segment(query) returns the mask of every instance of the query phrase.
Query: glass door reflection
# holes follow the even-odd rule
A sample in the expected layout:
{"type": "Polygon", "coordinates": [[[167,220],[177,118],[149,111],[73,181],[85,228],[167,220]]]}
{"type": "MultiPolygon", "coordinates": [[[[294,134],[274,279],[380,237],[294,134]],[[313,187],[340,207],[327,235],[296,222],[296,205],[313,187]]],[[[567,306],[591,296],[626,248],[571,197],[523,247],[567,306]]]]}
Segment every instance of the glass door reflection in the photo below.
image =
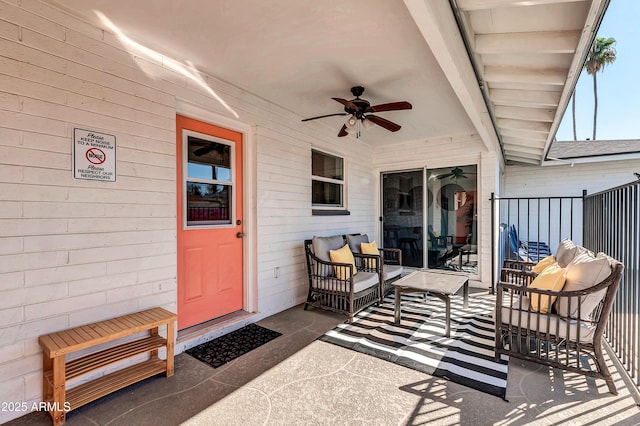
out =
{"type": "Polygon", "coordinates": [[[477,165],[467,165],[445,168],[431,169],[427,170],[427,196],[428,200],[427,215],[427,234],[428,268],[460,271],[472,274],[477,274],[478,261],[477,244],[477,165]]]}

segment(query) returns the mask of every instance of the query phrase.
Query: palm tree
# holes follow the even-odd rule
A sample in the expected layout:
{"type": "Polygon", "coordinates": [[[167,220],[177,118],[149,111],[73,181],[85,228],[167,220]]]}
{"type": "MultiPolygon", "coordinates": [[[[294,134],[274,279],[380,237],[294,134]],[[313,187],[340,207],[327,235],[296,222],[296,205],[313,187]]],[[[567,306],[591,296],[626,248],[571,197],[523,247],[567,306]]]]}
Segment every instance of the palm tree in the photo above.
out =
{"type": "Polygon", "coordinates": [[[585,65],[587,73],[593,76],[594,102],[593,136],[592,140],[596,140],[596,133],[597,111],[598,106],[597,87],[596,77],[597,73],[603,71],[605,66],[608,64],[612,64],[616,59],[616,51],[614,47],[616,43],[615,38],[597,37],[587,58],[585,65]]]}

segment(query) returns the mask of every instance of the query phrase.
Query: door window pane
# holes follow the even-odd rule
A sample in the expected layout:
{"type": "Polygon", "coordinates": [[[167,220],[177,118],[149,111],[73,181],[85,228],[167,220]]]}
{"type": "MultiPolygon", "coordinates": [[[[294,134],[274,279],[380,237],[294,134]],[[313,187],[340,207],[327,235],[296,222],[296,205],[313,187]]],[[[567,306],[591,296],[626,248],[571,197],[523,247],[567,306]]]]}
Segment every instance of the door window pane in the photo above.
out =
{"type": "Polygon", "coordinates": [[[233,178],[232,169],[232,145],[191,135],[187,135],[186,143],[185,168],[186,172],[185,181],[185,217],[187,226],[218,225],[226,225],[231,223],[232,211],[233,178]]]}
{"type": "Polygon", "coordinates": [[[230,223],[230,213],[231,187],[227,185],[219,185],[191,182],[187,182],[187,224],[191,225],[221,223],[230,223]]]}
{"type": "Polygon", "coordinates": [[[206,179],[220,181],[231,181],[231,146],[224,144],[206,140],[191,136],[188,136],[188,160],[187,173],[188,177],[193,178],[206,179]]]}

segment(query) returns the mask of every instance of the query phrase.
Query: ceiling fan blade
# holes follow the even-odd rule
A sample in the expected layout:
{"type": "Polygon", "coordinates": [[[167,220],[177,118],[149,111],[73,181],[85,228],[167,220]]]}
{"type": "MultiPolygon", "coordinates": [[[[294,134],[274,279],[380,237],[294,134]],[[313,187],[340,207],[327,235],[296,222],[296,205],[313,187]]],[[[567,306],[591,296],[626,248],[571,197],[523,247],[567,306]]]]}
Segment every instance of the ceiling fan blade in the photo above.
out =
{"type": "Polygon", "coordinates": [[[210,144],[209,146],[204,146],[195,150],[193,153],[196,156],[201,156],[206,154],[210,152],[213,148],[210,144]]]}
{"type": "Polygon", "coordinates": [[[334,100],[342,104],[349,109],[354,111],[354,112],[358,110],[358,107],[352,102],[351,101],[340,98],[331,98],[334,100]]]}
{"type": "Polygon", "coordinates": [[[343,125],[339,132],[337,136],[339,137],[343,137],[348,135],[347,128],[347,126],[343,124],[343,125]]]}
{"type": "Polygon", "coordinates": [[[377,112],[388,111],[403,110],[412,109],[412,105],[408,102],[404,101],[399,102],[395,102],[371,106],[366,109],[366,112],[377,112]]]}
{"type": "Polygon", "coordinates": [[[301,120],[303,122],[317,119],[334,116],[342,116],[349,115],[349,114],[345,112],[343,113],[337,113],[324,115],[308,118],[301,120]]]}
{"type": "Polygon", "coordinates": [[[394,132],[398,131],[401,127],[401,126],[386,119],[373,115],[366,115],[365,118],[378,125],[392,132],[394,132]]]}

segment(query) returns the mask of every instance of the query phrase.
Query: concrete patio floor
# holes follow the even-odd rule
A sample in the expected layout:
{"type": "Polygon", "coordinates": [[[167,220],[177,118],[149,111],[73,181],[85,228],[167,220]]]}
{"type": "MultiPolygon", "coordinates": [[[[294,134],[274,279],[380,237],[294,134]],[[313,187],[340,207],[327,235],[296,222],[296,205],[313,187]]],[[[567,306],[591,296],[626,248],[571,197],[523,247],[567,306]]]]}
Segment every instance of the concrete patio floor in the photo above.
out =
{"type": "MultiPolygon", "coordinates": [[[[281,332],[281,336],[216,370],[184,353],[176,357],[176,372],[172,378],[156,377],[120,391],[70,413],[65,424],[74,425],[301,425],[416,425],[421,424],[460,425],[640,425],[640,409],[609,359],[619,396],[610,395],[604,382],[514,359],[510,360],[507,395],[508,401],[432,376],[317,340],[324,333],[346,318],[318,309],[306,311],[298,306],[258,322],[262,326],[281,332]]],[[[8,425],[51,425],[47,413],[35,412],[8,423],[8,425]]],[[[474,293],[470,297],[486,297],[486,290],[474,293]]]]}

